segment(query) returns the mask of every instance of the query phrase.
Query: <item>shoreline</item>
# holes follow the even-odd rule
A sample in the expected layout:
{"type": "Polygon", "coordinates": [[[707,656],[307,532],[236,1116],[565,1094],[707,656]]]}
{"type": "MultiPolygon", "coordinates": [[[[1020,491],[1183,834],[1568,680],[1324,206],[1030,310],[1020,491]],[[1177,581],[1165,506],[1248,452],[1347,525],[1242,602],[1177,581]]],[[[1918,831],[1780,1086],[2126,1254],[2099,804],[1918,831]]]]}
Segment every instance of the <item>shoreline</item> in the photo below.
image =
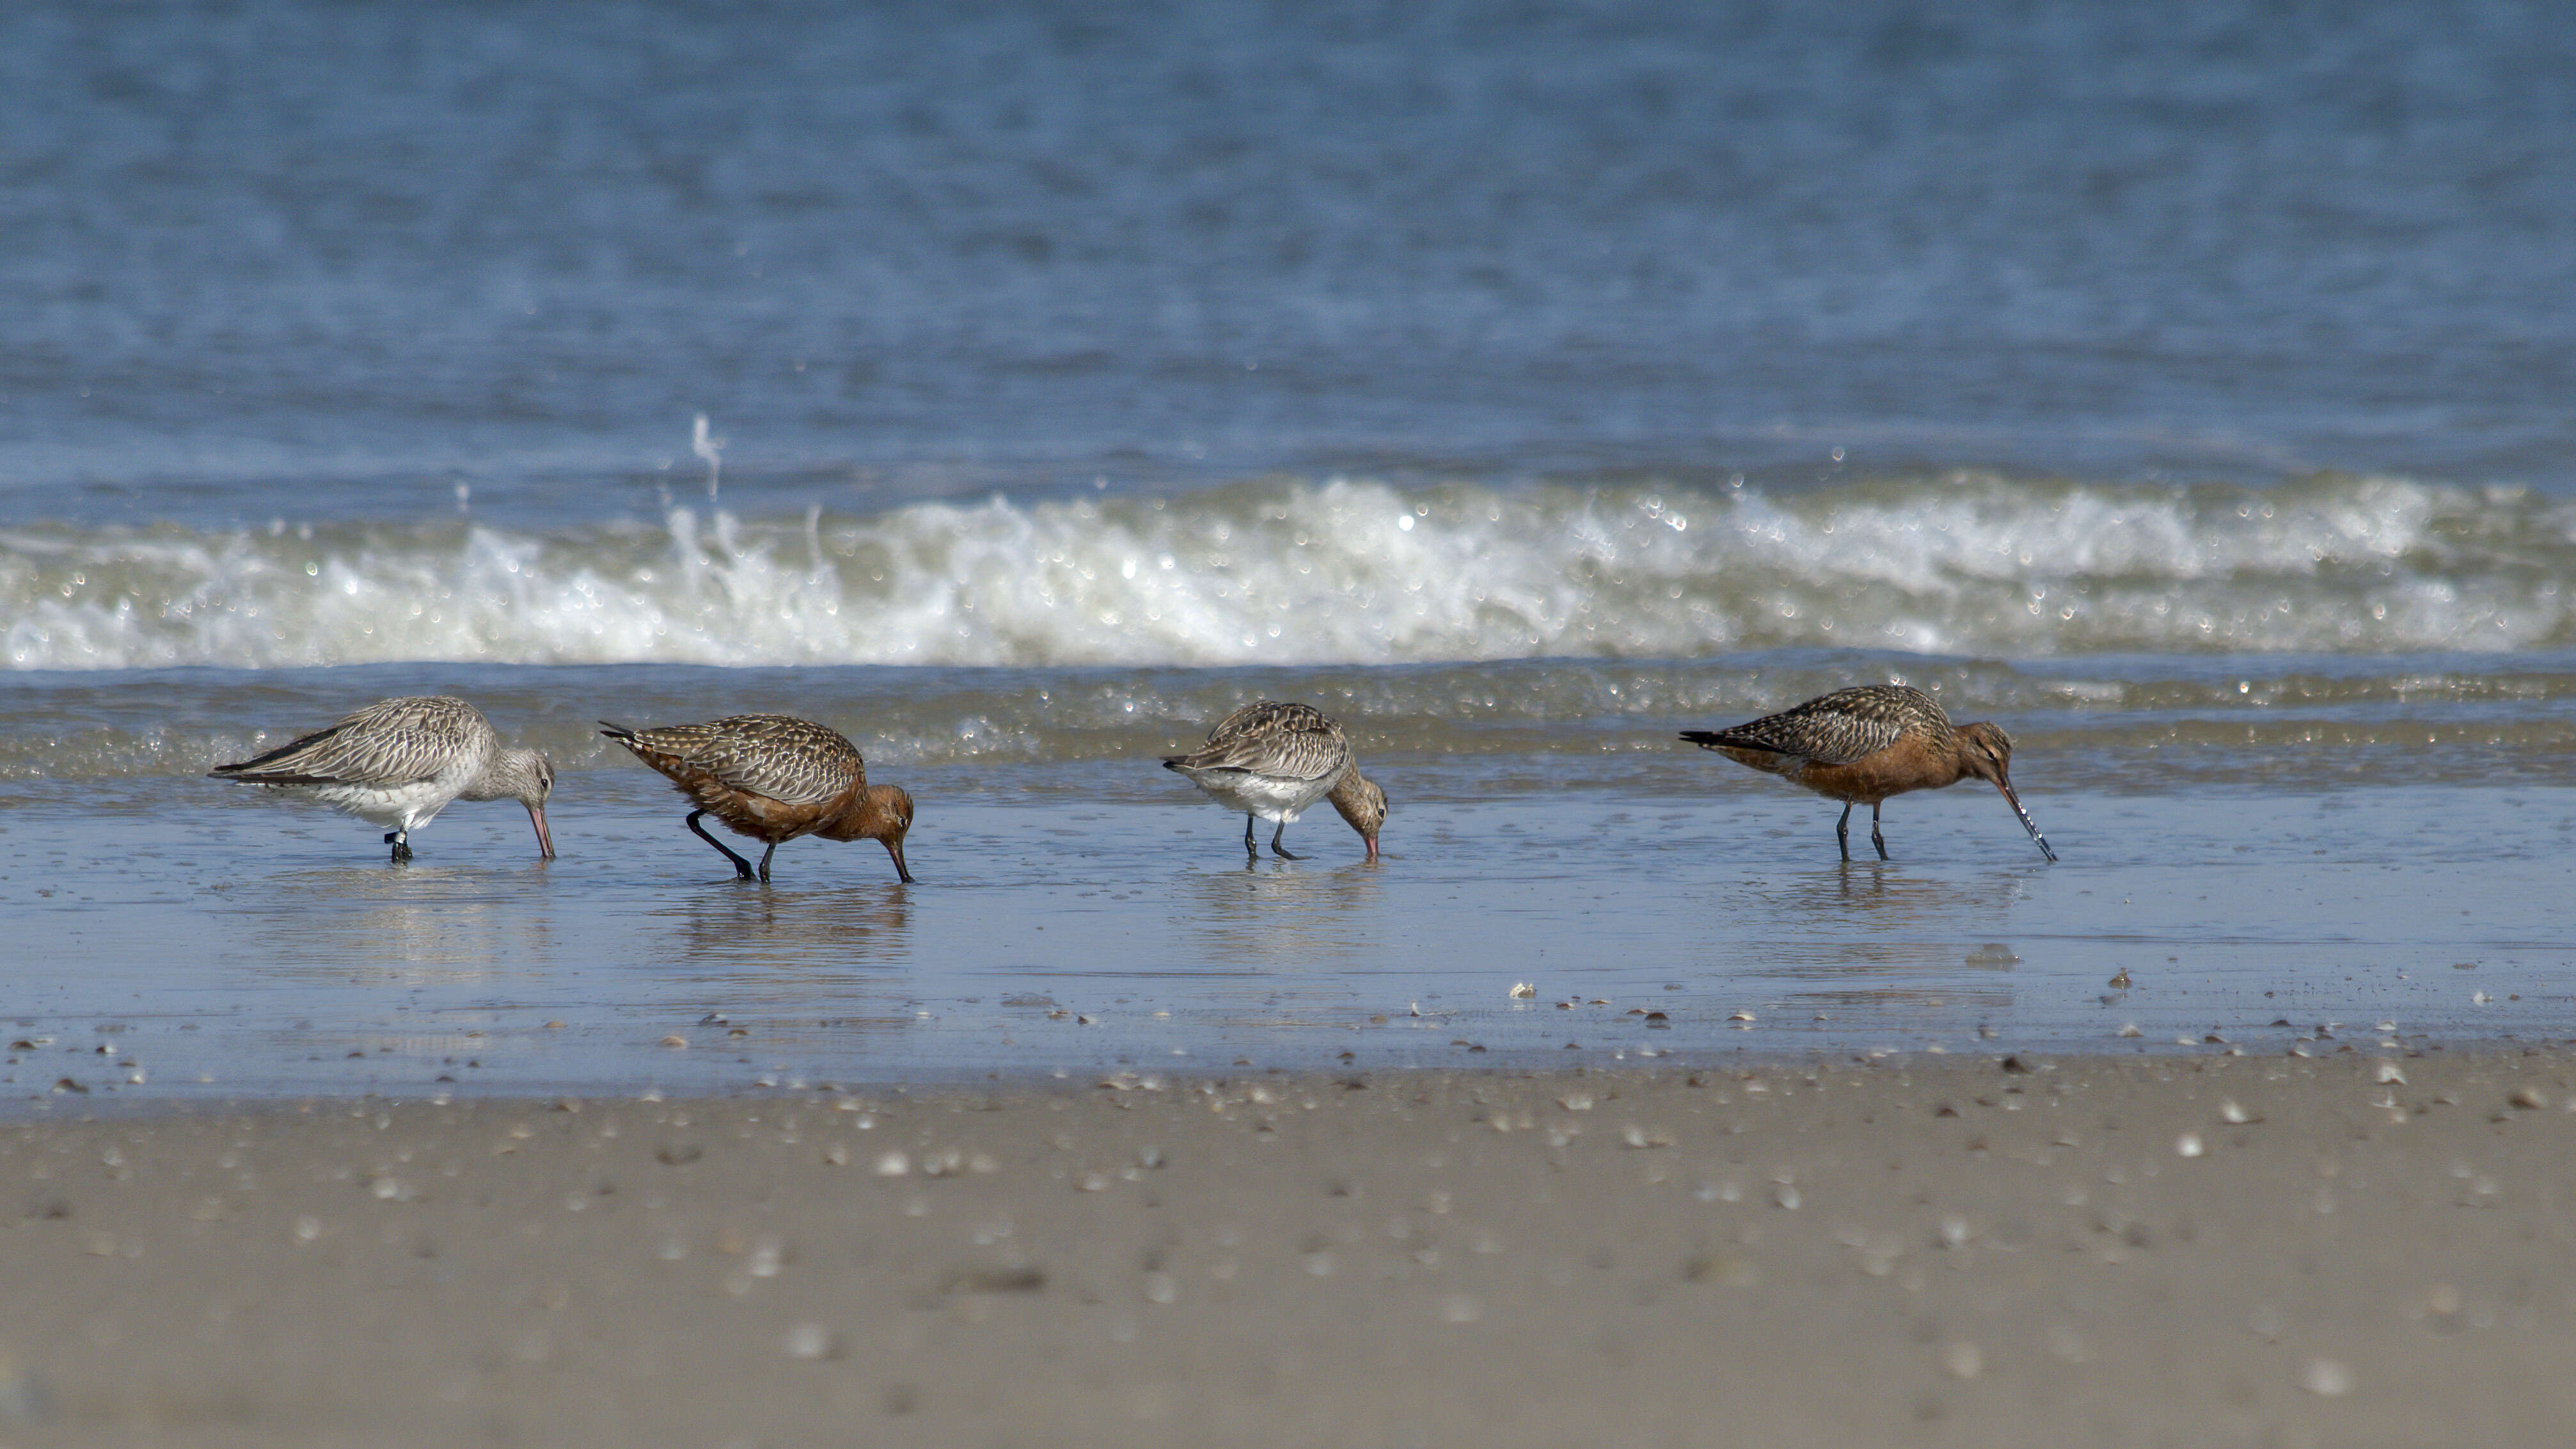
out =
{"type": "Polygon", "coordinates": [[[442,816],[438,853],[396,870],[351,822],[242,800],[174,801],[140,785],[100,802],[63,787],[1,822],[20,850],[0,873],[0,930],[17,946],[0,1099],[44,1098],[66,1077],[98,1098],[616,1094],[720,1095],[758,1087],[1166,1070],[1627,1065],[1825,1052],[2413,1050],[2431,1043],[2576,1039],[2576,895],[2568,891],[2576,792],[2386,784],[2333,796],[2055,794],[2042,821],[2066,861],[2045,865],[1998,799],[1944,794],[1914,812],[1897,862],[1834,860],[1831,810],[1789,789],[1646,801],[1497,777],[1487,802],[1406,804],[1406,837],[1373,869],[1338,821],[1317,828],[1313,861],[1244,863],[1238,819],[1191,805],[951,801],[907,846],[919,887],[900,886],[885,861],[824,843],[796,852],[773,887],[748,889],[680,824],[663,782],[638,769],[607,780],[590,813],[552,812],[560,859],[537,861],[516,807],[442,816]]]}
{"type": "Polygon", "coordinates": [[[468,1098],[446,1105],[334,1099],[0,1123],[0,1170],[19,1190],[0,1248],[18,1312],[0,1335],[0,1443],[240,1444],[665,1443],[1429,1444],[1696,1443],[2535,1443],[2576,1427],[2576,1271],[2570,1268],[2576,1053],[2474,1047],[2408,1057],[1957,1056],[1542,1072],[1426,1070],[1136,1080],[665,1100],[468,1098]]]}

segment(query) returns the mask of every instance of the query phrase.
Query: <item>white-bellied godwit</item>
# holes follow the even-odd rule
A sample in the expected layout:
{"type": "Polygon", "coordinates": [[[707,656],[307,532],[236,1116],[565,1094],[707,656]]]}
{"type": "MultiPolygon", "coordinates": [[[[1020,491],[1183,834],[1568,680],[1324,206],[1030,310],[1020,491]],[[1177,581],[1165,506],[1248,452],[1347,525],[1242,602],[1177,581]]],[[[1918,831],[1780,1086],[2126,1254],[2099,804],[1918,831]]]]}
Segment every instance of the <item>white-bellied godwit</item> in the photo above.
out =
{"type": "Polygon", "coordinates": [[[885,845],[902,881],[911,884],[903,844],[913,817],[913,802],[905,790],[889,785],[868,786],[860,753],[843,735],[823,725],[783,715],[754,714],[638,731],[601,720],[603,732],[667,778],[698,807],[687,816],[687,827],[733,862],[742,880],[755,877],[753,864],[710,835],[698,822],[710,812],[735,832],[768,844],[755,873],[767,883],[771,858],[780,843],[809,834],[836,841],[874,839],[885,845]]]}
{"type": "Polygon", "coordinates": [[[2013,742],[2001,728],[1984,721],[1954,727],[1938,703],[1925,692],[1905,685],[1847,687],[1731,729],[1682,732],[1681,738],[1845,804],[1836,830],[1844,859],[1849,860],[1848,821],[1852,805],[1865,802],[1873,807],[1871,838],[1882,860],[1889,858],[1879,826],[1879,809],[1886,798],[1916,790],[1943,788],[1972,776],[1995,783],[2049,862],[2057,857],[2018,798],[2008,776],[2013,742]]]}
{"type": "Polygon", "coordinates": [[[1257,857],[1253,820],[1267,819],[1277,823],[1271,848],[1281,858],[1300,859],[1283,846],[1284,827],[1319,799],[1327,799],[1363,839],[1370,862],[1379,858],[1378,837],[1389,807],[1383,791],[1359,772],[1343,729],[1331,718],[1305,704],[1259,701],[1235,710],[1216,725],[1201,750],[1162,759],[1164,767],[1182,774],[1219,803],[1247,814],[1245,841],[1248,854],[1257,857]]]}
{"type": "Polygon", "coordinates": [[[211,777],[289,789],[312,796],[379,827],[391,827],[384,838],[396,863],[413,858],[407,835],[427,825],[451,801],[517,800],[528,810],[544,859],[555,857],[544,808],[555,779],[552,763],[537,750],[505,748],[486,718],[465,700],[440,696],[385,699],[354,712],[338,723],[252,759],[214,768],[211,777]]]}

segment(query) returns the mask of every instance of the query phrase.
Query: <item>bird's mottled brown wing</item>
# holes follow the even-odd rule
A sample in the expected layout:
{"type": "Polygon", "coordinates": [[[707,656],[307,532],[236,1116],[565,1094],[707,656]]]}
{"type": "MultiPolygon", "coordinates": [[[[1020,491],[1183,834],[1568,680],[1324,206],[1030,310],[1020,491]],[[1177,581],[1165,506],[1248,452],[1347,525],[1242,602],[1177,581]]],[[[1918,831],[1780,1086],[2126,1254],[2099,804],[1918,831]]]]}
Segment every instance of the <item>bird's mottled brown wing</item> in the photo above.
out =
{"type": "Polygon", "coordinates": [[[1238,734],[1255,734],[1278,731],[1339,731],[1337,723],[1312,706],[1300,703],[1260,700],[1240,707],[1221,719],[1208,733],[1210,743],[1238,734]]]}
{"type": "Polygon", "coordinates": [[[1321,712],[1305,704],[1258,701],[1230,713],[1211,732],[1206,747],[1166,762],[1184,770],[1232,769],[1283,779],[1315,780],[1337,775],[1351,762],[1350,746],[1339,724],[1321,712]]]}
{"type": "Polygon", "coordinates": [[[364,707],[329,728],[302,737],[248,761],[216,767],[213,775],[252,783],[396,785],[431,778],[484,748],[493,731],[479,711],[461,699],[441,696],[386,699],[364,707]]]}
{"type": "Polygon", "coordinates": [[[836,798],[865,780],[861,753],[841,734],[819,724],[791,717],[765,714],[730,717],[709,722],[636,731],[627,742],[657,768],[665,768],[651,756],[662,755],[685,769],[702,773],[732,789],[790,804],[819,804],[836,798]]]}
{"type": "Polygon", "coordinates": [[[1749,749],[1800,757],[1823,764],[1848,764],[1887,748],[1908,730],[1949,731],[1946,716],[1928,694],[1905,685],[1853,687],[1818,697],[1781,712],[1724,730],[1692,733],[1684,737],[1709,748],[1749,749]]]}

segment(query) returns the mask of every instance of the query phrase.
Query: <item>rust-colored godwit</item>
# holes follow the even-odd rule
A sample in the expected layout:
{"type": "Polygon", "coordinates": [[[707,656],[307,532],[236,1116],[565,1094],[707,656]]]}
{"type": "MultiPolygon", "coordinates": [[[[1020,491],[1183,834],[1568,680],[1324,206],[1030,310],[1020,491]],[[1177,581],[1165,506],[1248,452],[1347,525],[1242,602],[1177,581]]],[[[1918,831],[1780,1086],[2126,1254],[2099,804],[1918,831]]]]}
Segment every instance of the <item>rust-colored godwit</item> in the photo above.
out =
{"type": "Polygon", "coordinates": [[[334,725],[246,761],[216,767],[211,777],[282,788],[313,797],[388,831],[384,839],[396,864],[413,858],[407,835],[427,825],[450,801],[518,800],[529,812],[543,859],[555,857],[544,808],[555,779],[552,763],[536,750],[505,748],[486,718],[465,700],[445,696],[384,699],[359,710],[334,725]]]}
{"type": "Polygon", "coordinates": [[[1283,846],[1284,828],[1319,799],[1328,800],[1363,840],[1370,862],[1379,856],[1379,833],[1389,809],[1384,792],[1360,773],[1343,729],[1329,717],[1305,704],[1258,701],[1233,711],[1211,731],[1206,746],[1190,754],[1163,758],[1163,766],[1183,775],[1224,806],[1247,813],[1244,841],[1249,855],[1258,857],[1253,821],[1261,818],[1277,823],[1270,849],[1282,859],[1300,859],[1283,846]]]}
{"type": "Polygon", "coordinates": [[[1879,810],[1886,798],[1916,790],[1943,788],[1972,776],[1996,784],[2049,862],[2057,858],[2009,782],[2012,741],[2002,729],[1986,721],[1953,726],[1937,702],[1927,693],[1905,685],[1848,687],[1728,730],[1683,732],[1681,738],[1845,804],[1836,830],[1844,859],[1849,860],[1848,825],[1852,805],[1866,803],[1873,807],[1871,838],[1882,860],[1889,858],[1879,826],[1879,810]]]}
{"type": "Polygon", "coordinates": [[[782,715],[754,714],[638,731],[601,720],[602,732],[669,779],[697,808],[686,817],[688,828],[727,857],[744,880],[755,878],[754,865],[709,834],[698,822],[710,812],[734,832],[768,844],[756,870],[758,880],[769,881],[771,857],[780,843],[809,834],[836,841],[875,839],[886,847],[902,882],[910,883],[903,844],[913,817],[913,802],[905,790],[889,785],[868,785],[860,752],[841,734],[823,725],[782,715]]]}

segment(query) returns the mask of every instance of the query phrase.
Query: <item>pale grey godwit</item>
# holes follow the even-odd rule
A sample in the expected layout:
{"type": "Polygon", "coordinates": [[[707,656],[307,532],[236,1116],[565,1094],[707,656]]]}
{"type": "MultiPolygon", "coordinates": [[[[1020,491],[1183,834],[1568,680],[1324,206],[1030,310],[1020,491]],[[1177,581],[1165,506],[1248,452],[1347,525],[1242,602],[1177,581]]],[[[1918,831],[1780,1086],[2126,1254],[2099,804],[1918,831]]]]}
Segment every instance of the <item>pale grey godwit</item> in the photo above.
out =
{"type": "Polygon", "coordinates": [[[602,720],[603,732],[667,778],[698,807],[687,816],[687,827],[733,862],[741,880],[755,877],[753,864],[710,835],[698,822],[710,812],[735,832],[768,844],[756,870],[759,881],[769,881],[771,857],[780,843],[809,834],[836,841],[876,839],[886,847],[902,881],[911,884],[903,844],[913,817],[913,801],[900,787],[867,784],[861,754],[843,735],[822,725],[782,715],[752,713],[708,722],[636,731],[602,720]]]}
{"type": "Polygon", "coordinates": [[[528,810],[544,859],[555,857],[544,808],[555,780],[552,762],[535,750],[505,748],[486,718],[465,700],[440,696],[385,699],[359,710],[330,727],[243,762],[218,766],[211,777],[289,789],[318,799],[379,827],[391,827],[384,840],[397,864],[413,858],[407,835],[427,825],[451,801],[517,800],[528,810]]]}
{"type": "Polygon", "coordinates": [[[1915,790],[1943,788],[1971,776],[1996,784],[2049,862],[2057,858],[2009,782],[2012,740],[2001,728],[1983,721],[1954,727],[1938,703],[1927,693],[1905,685],[1848,687],[1728,730],[1683,732],[1681,738],[1845,804],[1836,834],[1848,861],[1848,819],[1854,803],[1873,806],[1871,837],[1882,861],[1888,856],[1879,825],[1879,809],[1886,798],[1915,790]]]}
{"type": "Polygon", "coordinates": [[[1327,799],[1363,839],[1370,862],[1379,858],[1378,838],[1389,807],[1383,791],[1359,772],[1343,729],[1331,718],[1305,704],[1258,701],[1229,713],[1209,734],[1207,746],[1191,753],[1162,759],[1164,767],[1182,774],[1220,803],[1247,814],[1245,841],[1248,854],[1257,857],[1254,819],[1276,821],[1271,850],[1284,859],[1300,859],[1283,846],[1284,827],[1319,799],[1327,799]]]}

